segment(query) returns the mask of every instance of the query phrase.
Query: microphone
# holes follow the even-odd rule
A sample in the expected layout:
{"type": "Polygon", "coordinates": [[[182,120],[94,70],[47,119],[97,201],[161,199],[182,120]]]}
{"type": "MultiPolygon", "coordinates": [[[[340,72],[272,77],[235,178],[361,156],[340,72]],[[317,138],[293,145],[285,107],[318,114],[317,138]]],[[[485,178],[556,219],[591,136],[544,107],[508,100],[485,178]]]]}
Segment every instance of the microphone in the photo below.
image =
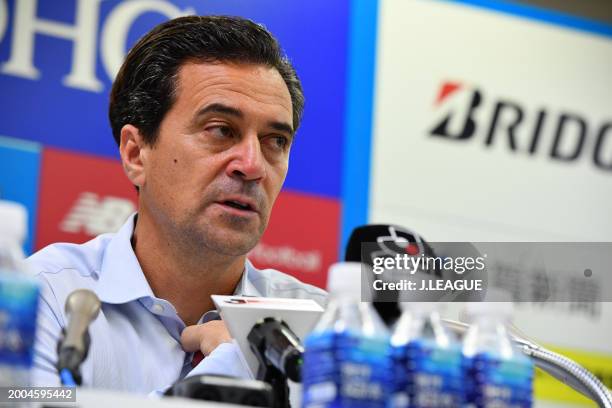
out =
{"type": "Polygon", "coordinates": [[[80,366],[87,356],[90,343],[88,328],[92,321],[96,318],[99,313],[101,305],[99,298],[92,291],[85,289],[79,289],[72,292],[68,297],[65,304],[65,311],[69,320],[68,325],[62,332],[62,336],[58,343],[58,359],[57,368],[64,385],[75,385],[70,383],[72,378],[76,384],[80,385],[82,381],[80,370],[80,366]]]}
{"type": "MultiPolygon", "coordinates": [[[[443,261],[449,258],[456,259],[462,257],[479,258],[481,253],[470,243],[429,243],[419,234],[409,229],[395,225],[378,224],[361,226],[354,229],[347,244],[345,260],[351,262],[361,262],[373,268],[377,259],[380,263],[381,258],[396,258],[405,259],[406,257],[436,259],[441,262],[422,263],[416,271],[411,271],[414,280],[427,281],[454,281],[458,279],[467,279],[476,269],[467,267],[463,274],[459,275],[449,270],[442,268],[443,261]]],[[[480,300],[481,294],[473,292],[453,292],[449,291],[431,292],[422,291],[402,292],[402,299],[399,299],[400,290],[375,290],[371,292],[375,308],[383,320],[388,326],[392,326],[402,313],[397,302],[402,301],[473,301],[480,300]]],[[[375,279],[388,283],[395,283],[400,282],[407,277],[407,270],[385,269],[384,273],[377,275],[375,279]]],[[[486,283],[486,273],[479,272],[478,276],[481,282],[486,283]]],[[[367,278],[371,278],[369,285],[374,285],[374,275],[370,274],[367,278]]]]}
{"type": "Polygon", "coordinates": [[[252,349],[260,361],[260,371],[263,372],[266,365],[270,365],[274,367],[291,380],[295,382],[301,382],[301,370],[302,366],[304,349],[299,339],[284,321],[270,317],[266,317],[254,326],[247,337],[252,349]]]}
{"type": "MultiPolygon", "coordinates": [[[[380,257],[393,257],[397,254],[401,255],[408,254],[412,256],[419,255],[435,256],[432,249],[422,237],[414,232],[398,226],[381,224],[377,225],[363,225],[354,229],[347,244],[345,255],[345,261],[363,263],[371,267],[374,267],[374,259],[380,257]]],[[[402,313],[398,304],[399,299],[397,291],[375,291],[373,295],[373,305],[386,325],[390,327],[395,323],[402,313]]],[[[393,280],[388,275],[379,277],[384,280],[393,280]]]]}
{"type": "Polygon", "coordinates": [[[394,225],[378,224],[380,225],[364,225],[355,228],[352,233],[347,244],[345,256],[345,261],[350,262],[360,262],[373,266],[374,258],[385,255],[390,256],[397,254],[408,254],[413,256],[422,255],[435,256],[434,252],[430,245],[417,233],[408,229],[394,225]],[[378,244],[370,248],[363,245],[365,243],[374,243],[378,244]]]}
{"type": "Polygon", "coordinates": [[[301,382],[302,378],[301,374],[304,349],[299,339],[284,321],[273,317],[266,317],[254,325],[247,337],[251,349],[259,361],[258,380],[262,380],[272,386],[277,408],[290,407],[289,392],[287,378],[295,382],[301,382]]]}

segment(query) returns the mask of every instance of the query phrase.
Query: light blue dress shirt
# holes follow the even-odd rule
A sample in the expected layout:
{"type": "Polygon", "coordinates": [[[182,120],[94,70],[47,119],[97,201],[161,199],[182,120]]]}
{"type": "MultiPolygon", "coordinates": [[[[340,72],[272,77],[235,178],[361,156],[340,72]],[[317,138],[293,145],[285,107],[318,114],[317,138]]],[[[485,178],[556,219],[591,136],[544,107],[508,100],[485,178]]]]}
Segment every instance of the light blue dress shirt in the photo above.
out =
{"type": "MultiPolygon", "coordinates": [[[[154,295],[139,264],[131,245],[134,223],[134,214],[116,234],[103,234],[84,244],[59,243],[48,246],[27,259],[27,266],[41,282],[41,298],[38,321],[32,381],[34,385],[58,385],[60,381],[55,366],[57,359],[56,347],[61,331],[67,324],[64,307],[67,296],[76,289],[87,288],[95,292],[102,302],[100,314],[90,327],[91,345],[88,356],[81,368],[84,386],[149,394],[162,392],[178,380],[188,376],[204,374],[219,374],[248,378],[251,372],[242,364],[236,344],[223,343],[192,370],[191,363],[193,353],[184,352],[180,343],[181,332],[186,327],[171,303],[154,295]]],[[[275,270],[257,270],[247,259],[244,272],[235,294],[249,296],[310,298],[325,306],[327,292],[275,270]]],[[[220,318],[215,310],[204,313],[199,323],[220,318]]]]}

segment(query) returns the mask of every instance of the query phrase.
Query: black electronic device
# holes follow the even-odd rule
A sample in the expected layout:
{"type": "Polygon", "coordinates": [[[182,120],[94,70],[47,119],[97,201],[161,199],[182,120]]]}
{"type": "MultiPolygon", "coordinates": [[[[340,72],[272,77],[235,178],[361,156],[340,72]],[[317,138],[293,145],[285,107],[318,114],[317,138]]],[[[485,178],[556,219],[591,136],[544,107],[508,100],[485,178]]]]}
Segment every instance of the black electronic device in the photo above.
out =
{"type": "Polygon", "coordinates": [[[274,407],[273,391],[270,385],[262,381],[250,380],[214,375],[202,375],[186,378],[176,383],[165,392],[164,396],[174,396],[207,401],[228,403],[256,407],[274,407]]]}

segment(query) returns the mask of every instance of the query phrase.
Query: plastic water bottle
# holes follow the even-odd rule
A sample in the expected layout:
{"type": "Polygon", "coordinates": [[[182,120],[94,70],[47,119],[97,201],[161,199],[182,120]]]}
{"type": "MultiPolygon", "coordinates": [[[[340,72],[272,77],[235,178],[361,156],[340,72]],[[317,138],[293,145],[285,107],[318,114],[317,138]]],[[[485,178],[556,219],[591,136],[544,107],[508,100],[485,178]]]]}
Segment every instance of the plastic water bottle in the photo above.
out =
{"type": "Polygon", "coordinates": [[[402,302],[402,314],[396,325],[391,339],[394,380],[389,406],[396,408],[411,407],[430,408],[460,407],[463,402],[462,383],[462,361],[461,346],[443,324],[438,310],[440,305],[436,303],[420,302],[402,302]]]}
{"type": "Polygon", "coordinates": [[[472,323],[464,339],[463,351],[466,376],[468,381],[467,392],[467,399],[468,407],[489,408],[523,408],[532,406],[533,363],[529,358],[520,352],[513,344],[506,327],[510,320],[513,312],[513,306],[511,302],[482,302],[467,304],[467,314],[471,318],[472,323]]]}
{"type": "Polygon", "coordinates": [[[385,407],[391,375],[389,353],[389,336],[386,327],[370,303],[361,302],[361,263],[338,263],[331,266],[328,278],[328,290],[330,294],[330,303],[312,333],[306,338],[303,371],[303,408],[342,407],[358,407],[379,408],[385,407]]]}
{"type": "Polygon", "coordinates": [[[36,281],[25,273],[24,254],[21,246],[25,239],[27,222],[27,213],[24,207],[16,203],[0,201],[0,386],[26,386],[30,384],[30,371],[32,364],[37,311],[39,294],[39,288],[36,281]]]}

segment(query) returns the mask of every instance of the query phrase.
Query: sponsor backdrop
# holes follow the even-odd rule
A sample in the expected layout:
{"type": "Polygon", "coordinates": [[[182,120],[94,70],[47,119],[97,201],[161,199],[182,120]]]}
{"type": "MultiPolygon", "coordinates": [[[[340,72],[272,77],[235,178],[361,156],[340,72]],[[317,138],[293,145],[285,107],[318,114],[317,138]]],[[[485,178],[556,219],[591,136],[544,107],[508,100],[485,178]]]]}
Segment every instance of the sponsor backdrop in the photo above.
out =
{"type": "MultiPolygon", "coordinates": [[[[0,197],[23,202],[30,211],[30,235],[25,249],[30,253],[56,241],[83,242],[100,233],[115,230],[136,207],[136,192],[124,177],[106,117],[108,91],[125,52],[147,29],[169,18],[191,13],[241,15],[265,24],[280,40],[303,80],[307,101],[305,118],[294,145],[288,179],[276,205],[267,233],[250,255],[255,264],[285,270],[306,281],[324,286],[328,266],[343,254],[343,244],[354,226],[368,222],[388,222],[414,229],[430,241],[612,241],[612,220],[609,203],[612,198],[612,27],[604,24],[507,1],[357,0],[290,2],[279,0],[131,0],[0,0],[0,197]]],[[[612,313],[609,303],[595,309],[571,303],[518,308],[517,325],[536,339],[578,359],[612,386],[612,313]]],[[[541,401],[585,403],[575,394],[539,372],[536,392],[541,401]]]]}
{"type": "Polygon", "coordinates": [[[0,0],[0,105],[2,109],[0,125],[0,197],[25,202],[30,212],[30,233],[26,249],[29,253],[57,241],[83,242],[100,233],[115,230],[136,207],[136,193],[123,174],[107,119],[108,95],[112,81],[126,52],[138,38],[159,22],[185,14],[220,14],[245,16],[266,25],[277,37],[295,65],[303,82],[307,101],[304,120],[293,147],[289,173],[266,235],[251,257],[254,263],[287,271],[308,282],[324,286],[327,266],[338,257],[340,229],[341,152],[344,124],[346,63],[349,9],[348,1],[287,2],[280,0],[237,1],[219,0],[197,1],[164,0],[112,1],[90,0],[0,0]]]}
{"type": "MultiPolygon", "coordinates": [[[[612,93],[612,28],[576,19],[560,19],[558,14],[505,2],[486,2],[492,9],[479,0],[461,2],[381,0],[379,6],[373,135],[371,141],[371,171],[368,221],[394,223],[413,229],[430,241],[612,241],[612,93]]],[[[593,308],[577,302],[519,305],[515,320],[518,327],[540,342],[555,347],[584,363],[612,387],[612,303],[593,308]]],[[[537,384],[537,396],[560,401],[584,401],[540,372],[537,384]]],[[[530,281],[527,270],[519,267],[511,278],[520,283],[530,281]]]]}

